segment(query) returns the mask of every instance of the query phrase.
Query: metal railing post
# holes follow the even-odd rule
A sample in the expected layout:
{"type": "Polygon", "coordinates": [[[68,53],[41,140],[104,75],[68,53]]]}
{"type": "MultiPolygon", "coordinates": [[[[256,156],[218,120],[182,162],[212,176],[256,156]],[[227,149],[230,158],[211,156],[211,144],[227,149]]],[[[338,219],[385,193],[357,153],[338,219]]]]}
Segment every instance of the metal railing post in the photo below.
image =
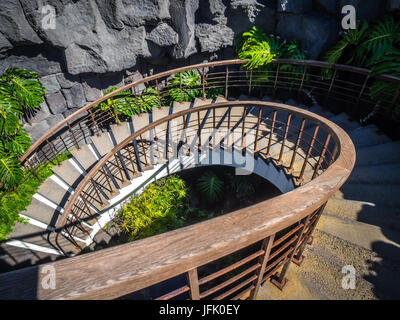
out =
{"type": "Polygon", "coordinates": [[[253,282],[254,288],[250,294],[250,300],[254,300],[255,299],[257,295],[263,279],[265,270],[270,254],[273,244],[275,236],[275,234],[264,239],[262,243],[261,248],[264,252],[265,253],[261,256],[260,256],[258,261],[261,265],[261,266],[257,271],[257,279],[253,282]]]}

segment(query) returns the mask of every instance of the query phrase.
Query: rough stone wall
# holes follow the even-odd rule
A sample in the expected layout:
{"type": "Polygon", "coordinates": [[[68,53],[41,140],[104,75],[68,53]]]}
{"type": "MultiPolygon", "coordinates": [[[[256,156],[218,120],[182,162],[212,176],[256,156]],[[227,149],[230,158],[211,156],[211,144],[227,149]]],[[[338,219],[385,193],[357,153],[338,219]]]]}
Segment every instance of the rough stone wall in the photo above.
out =
{"type": "Polygon", "coordinates": [[[35,140],[51,127],[87,103],[99,98],[108,87],[122,85],[151,74],[175,67],[219,59],[233,58],[232,43],[235,35],[256,24],[268,33],[273,33],[287,39],[299,39],[312,58],[316,58],[339,37],[342,5],[352,4],[357,8],[358,20],[371,19],[388,11],[400,8],[400,0],[0,0],[0,73],[12,66],[37,71],[46,89],[45,101],[38,112],[26,120],[25,128],[35,140]],[[43,21],[49,12],[42,12],[42,7],[50,4],[56,11],[56,29],[44,28],[43,21]]]}

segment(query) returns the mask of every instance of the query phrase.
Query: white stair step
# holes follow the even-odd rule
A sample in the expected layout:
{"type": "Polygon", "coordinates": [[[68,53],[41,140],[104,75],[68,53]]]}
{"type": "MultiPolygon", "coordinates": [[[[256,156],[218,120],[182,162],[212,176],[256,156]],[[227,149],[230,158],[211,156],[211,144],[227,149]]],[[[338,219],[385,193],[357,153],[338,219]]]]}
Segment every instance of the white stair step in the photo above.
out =
{"type": "Polygon", "coordinates": [[[114,146],[110,138],[108,133],[101,133],[100,135],[96,135],[91,137],[91,139],[97,150],[102,157],[111,152],[111,151],[114,147],[114,146]]]}
{"type": "Polygon", "coordinates": [[[87,171],[98,161],[89,146],[90,145],[84,145],[77,149],[76,149],[70,152],[73,156],[83,168],[87,171]]]}
{"type": "Polygon", "coordinates": [[[129,123],[127,122],[120,122],[122,123],[110,125],[111,129],[111,130],[117,144],[117,145],[124,141],[127,138],[132,134],[130,129],[129,127],[129,123]]]}

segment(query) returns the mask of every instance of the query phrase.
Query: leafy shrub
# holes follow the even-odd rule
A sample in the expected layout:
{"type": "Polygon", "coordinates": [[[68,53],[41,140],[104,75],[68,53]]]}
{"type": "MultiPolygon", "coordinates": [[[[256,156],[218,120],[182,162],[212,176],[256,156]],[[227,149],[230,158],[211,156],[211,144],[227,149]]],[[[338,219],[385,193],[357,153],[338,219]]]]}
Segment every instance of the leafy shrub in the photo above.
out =
{"type": "MultiPolygon", "coordinates": [[[[234,44],[237,55],[240,59],[249,60],[244,66],[246,68],[250,70],[259,68],[268,65],[274,58],[291,59],[307,59],[307,53],[301,49],[299,42],[295,40],[287,42],[286,40],[281,40],[278,36],[268,35],[258,28],[254,26],[252,29],[239,35],[235,40],[234,44]]],[[[291,65],[282,65],[281,68],[285,69],[289,69],[291,65]]]]}
{"type": "Polygon", "coordinates": [[[172,79],[168,86],[169,88],[168,93],[172,101],[181,101],[190,102],[201,95],[202,91],[199,89],[201,85],[201,80],[199,75],[193,70],[181,72],[173,75],[172,79]],[[182,91],[181,88],[181,84],[182,86],[182,91]]]}
{"type": "Polygon", "coordinates": [[[200,191],[206,198],[209,202],[214,202],[220,199],[223,194],[224,186],[224,182],[214,173],[210,171],[205,173],[199,178],[197,182],[197,186],[200,191]]]}
{"type": "Polygon", "coordinates": [[[187,189],[184,181],[176,176],[172,175],[159,180],[147,186],[141,195],[132,199],[129,203],[125,204],[118,214],[118,223],[122,230],[128,234],[130,241],[147,237],[180,227],[183,225],[186,215],[187,189]]]}
{"type": "Polygon", "coordinates": [[[43,101],[44,92],[44,88],[38,79],[37,73],[15,68],[9,68],[0,78],[0,189],[6,190],[15,188],[21,180],[24,173],[19,163],[19,159],[30,145],[31,141],[25,130],[23,130],[19,119],[26,111],[37,109],[43,101]]]}
{"type": "MultiPolygon", "coordinates": [[[[340,40],[328,51],[321,57],[331,64],[337,63],[350,64],[360,67],[368,68],[372,70],[371,77],[385,73],[395,76],[400,76],[400,20],[398,14],[383,16],[372,23],[365,22],[357,27],[357,29],[345,32],[340,40]]],[[[400,87],[389,82],[380,80],[373,80],[370,86],[370,95],[372,99],[385,108],[391,108],[393,97],[399,93],[400,87]]],[[[400,107],[397,107],[392,115],[396,119],[400,119],[400,107]]]]}
{"type": "MultiPolygon", "coordinates": [[[[30,203],[34,194],[36,193],[40,185],[40,183],[37,178],[28,171],[24,171],[24,181],[18,184],[18,188],[14,190],[3,191],[0,195],[0,242],[5,240],[7,236],[11,233],[14,226],[17,222],[24,222],[25,220],[19,216],[19,213],[25,210],[30,203]]],[[[42,182],[53,174],[51,168],[57,164],[53,159],[39,166],[36,170],[37,175],[42,182]]],[[[57,159],[61,162],[69,158],[69,152],[58,155],[57,159]]]]}

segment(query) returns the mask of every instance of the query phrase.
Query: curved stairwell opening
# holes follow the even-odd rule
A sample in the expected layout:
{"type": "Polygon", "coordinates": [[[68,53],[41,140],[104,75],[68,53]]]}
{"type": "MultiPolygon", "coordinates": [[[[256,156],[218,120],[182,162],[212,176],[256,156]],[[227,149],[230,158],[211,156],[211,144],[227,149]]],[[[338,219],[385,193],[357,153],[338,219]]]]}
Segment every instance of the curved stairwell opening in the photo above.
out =
{"type": "Polygon", "coordinates": [[[53,167],[54,175],[43,182],[23,216],[29,217],[29,224],[17,226],[8,241],[1,246],[9,255],[1,257],[11,265],[21,265],[19,258],[38,263],[76,254],[92,242],[95,235],[112,217],[128,196],[158,178],[189,167],[214,164],[237,166],[239,173],[253,172],[270,181],[285,194],[278,197],[200,224],[110,249],[59,261],[52,264],[63,274],[59,280],[65,289],[61,291],[46,292],[20,284],[6,293],[13,280],[31,276],[40,270],[41,265],[0,275],[0,297],[16,297],[24,291],[27,298],[116,298],[183,274],[188,274],[188,282],[172,292],[162,294],[159,298],[175,298],[185,294],[194,299],[223,298],[291,299],[366,299],[398,297],[395,285],[399,278],[397,257],[399,250],[397,195],[398,181],[399,145],[370,125],[362,127],[344,113],[334,114],[320,107],[314,98],[309,108],[300,103],[299,95],[311,97],[325,94],[327,99],[366,106],[370,103],[365,96],[366,87],[362,78],[358,83],[346,81],[347,91],[340,73],[368,75],[368,71],[338,65],[334,78],[317,80],[312,68],[331,68],[324,63],[300,61],[275,61],[279,68],[271,71],[273,80],[265,83],[255,82],[253,75],[239,68],[243,61],[231,60],[181,68],[140,80],[94,102],[66,119],[33,145],[21,161],[33,170],[39,164],[56,158],[58,154],[68,151],[72,157],[53,167]],[[174,102],[173,106],[156,108],[152,112],[126,118],[93,107],[103,100],[113,97],[120,91],[129,89],[136,100],[142,93],[143,84],[157,89],[159,102],[168,92],[165,82],[172,73],[195,69],[203,78],[198,88],[204,94],[193,102],[174,102]],[[258,247],[230,267],[208,274],[201,268],[248,246],[258,247]],[[342,267],[352,264],[357,271],[357,290],[344,290],[341,285],[342,267]],[[298,72],[280,72],[279,64],[290,63],[300,67],[298,72]],[[284,105],[274,102],[283,88],[291,99],[284,105]],[[220,89],[221,95],[215,99],[206,99],[206,89],[220,89]],[[233,270],[238,273],[211,287],[211,282],[233,270]],[[104,261],[111,261],[108,276],[99,267],[104,261]],[[73,276],[78,267],[87,271],[81,276],[73,276]],[[288,268],[292,262],[302,266],[288,268]],[[357,152],[357,161],[354,153],[353,142],[357,152]],[[111,278],[114,284],[105,284],[111,278]]]}

